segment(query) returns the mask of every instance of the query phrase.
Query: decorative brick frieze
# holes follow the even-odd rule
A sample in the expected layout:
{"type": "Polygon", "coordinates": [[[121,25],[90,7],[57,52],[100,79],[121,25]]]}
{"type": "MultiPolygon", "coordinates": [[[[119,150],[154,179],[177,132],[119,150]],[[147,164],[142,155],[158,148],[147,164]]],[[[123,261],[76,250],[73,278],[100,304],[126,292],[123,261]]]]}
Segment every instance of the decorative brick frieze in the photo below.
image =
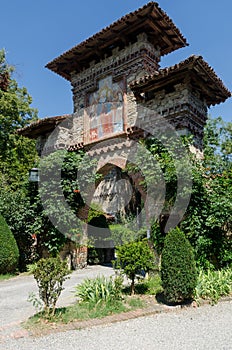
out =
{"type": "MultiPolygon", "coordinates": [[[[142,102],[138,100],[134,93],[129,87],[127,88],[125,108],[125,131],[129,128],[136,126],[141,129],[149,132],[158,120],[163,118],[177,129],[187,128],[199,141],[203,136],[203,128],[206,122],[207,116],[207,107],[204,101],[201,100],[199,95],[190,90],[185,84],[176,84],[173,92],[167,92],[163,89],[154,93],[151,96],[147,95],[141,96],[142,102]]],[[[55,131],[48,137],[48,135],[44,135],[38,138],[37,143],[37,148],[40,154],[45,144],[44,152],[49,152],[47,150],[63,148],[71,150],[77,150],[89,143],[84,135],[89,132],[88,119],[85,115],[85,108],[79,106],[77,112],[70,116],[56,127],[55,131]]],[[[111,142],[115,143],[115,137],[120,137],[120,134],[113,137],[111,142]]],[[[81,101],[84,102],[84,97],[81,101]]]]}
{"type": "Polygon", "coordinates": [[[201,100],[199,95],[195,93],[184,84],[178,84],[174,86],[173,92],[167,92],[163,89],[159,91],[156,91],[149,96],[149,94],[145,94],[141,99],[139,103],[137,97],[137,103],[135,102],[135,96],[131,94],[128,103],[128,110],[133,111],[128,119],[130,121],[130,125],[136,125],[140,128],[149,131],[153,125],[158,125],[157,123],[165,120],[173,125],[177,129],[187,128],[194,136],[202,138],[203,129],[207,118],[207,107],[205,102],[201,100]],[[136,109],[137,113],[134,113],[135,107],[134,103],[136,103],[136,109]]]}
{"type": "Polygon", "coordinates": [[[81,103],[80,99],[83,99],[83,93],[95,90],[97,89],[97,81],[107,75],[112,75],[114,80],[120,79],[125,75],[130,82],[130,76],[133,75],[133,79],[138,79],[141,75],[154,73],[159,67],[160,54],[159,49],[154,47],[147,39],[146,34],[142,33],[138,37],[138,41],[132,44],[130,44],[125,48],[121,50],[117,48],[113,50],[112,56],[106,58],[95,64],[92,62],[89,68],[77,74],[73,71],[71,75],[72,76],[71,80],[74,104],[74,111],[77,111],[81,103]]]}

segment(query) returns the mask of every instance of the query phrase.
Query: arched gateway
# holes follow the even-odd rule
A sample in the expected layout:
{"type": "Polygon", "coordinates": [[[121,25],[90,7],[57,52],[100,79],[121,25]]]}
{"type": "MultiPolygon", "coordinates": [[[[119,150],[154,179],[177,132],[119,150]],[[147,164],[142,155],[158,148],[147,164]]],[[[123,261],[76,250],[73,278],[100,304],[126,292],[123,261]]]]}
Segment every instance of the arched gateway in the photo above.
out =
{"type": "MultiPolygon", "coordinates": [[[[125,16],[47,64],[46,67],[69,81],[72,87],[74,108],[73,114],[42,119],[20,130],[19,133],[27,137],[37,139],[37,150],[40,155],[59,149],[75,152],[83,149],[92,157],[98,160],[97,170],[103,174],[104,178],[94,192],[93,200],[99,204],[107,215],[115,216],[121,210],[129,207],[134,213],[141,210],[141,202],[146,203],[146,194],[141,186],[141,173],[122,173],[128,163],[136,163],[135,155],[138,150],[139,140],[152,136],[158,137],[161,133],[177,132],[176,136],[192,133],[195,143],[195,151],[201,154],[203,129],[207,119],[207,108],[225,101],[231,94],[209,65],[199,56],[191,56],[171,67],[160,69],[159,62],[163,56],[188,45],[182,34],[165,12],[154,2],[149,2],[147,5],[125,16]]],[[[149,211],[146,207],[146,217],[149,217],[149,211]]]]}

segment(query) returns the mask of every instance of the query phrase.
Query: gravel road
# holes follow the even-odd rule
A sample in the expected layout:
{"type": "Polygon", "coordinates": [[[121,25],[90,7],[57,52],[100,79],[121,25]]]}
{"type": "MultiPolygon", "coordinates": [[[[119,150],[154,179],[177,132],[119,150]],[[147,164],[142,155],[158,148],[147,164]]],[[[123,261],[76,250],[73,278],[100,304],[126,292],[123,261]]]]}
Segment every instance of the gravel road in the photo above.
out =
{"type": "MultiPolygon", "coordinates": [[[[107,325],[72,331],[61,332],[38,338],[27,337],[16,339],[12,337],[5,337],[0,340],[0,350],[96,350],[109,350],[113,349],[122,350],[167,350],[232,350],[232,301],[223,301],[214,306],[207,305],[197,308],[188,308],[184,309],[176,308],[171,308],[171,311],[107,325]]],[[[37,286],[34,283],[33,279],[27,277],[22,279],[14,279],[14,287],[12,283],[13,280],[0,283],[1,301],[0,325],[8,324],[14,320],[25,319],[29,315],[35,313],[33,309],[28,308],[28,303],[24,300],[27,293],[37,286]],[[20,290],[22,295],[15,296],[20,290]],[[12,301],[11,296],[14,295],[16,299],[12,301]]],[[[73,296],[73,283],[81,280],[85,277],[93,277],[97,274],[101,273],[107,275],[113,274],[110,268],[102,268],[98,269],[92,268],[73,274],[71,280],[66,281],[66,291],[62,296],[60,303],[62,304],[71,303],[73,296]]]]}
{"type": "Polygon", "coordinates": [[[212,307],[208,305],[197,308],[180,309],[166,313],[157,314],[152,316],[139,318],[104,326],[87,329],[59,333],[36,339],[28,338],[7,341],[1,349],[8,350],[80,350],[107,350],[111,349],[124,350],[180,350],[232,350],[232,302],[221,302],[217,305],[212,307]]]}
{"type": "MultiPolygon", "coordinates": [[[[14,278],[0,282],[0,341],[5,338],[14,336],[14,333],[21,330],[20,322],[25,321],[36,312],[36,311],[32,304],[27,301],[29,293],[33,292],[38,297],[38,288],[35,280],[32,275],[30,276],[20,275],[14,278]]],[[[58,300],[57,307],[69,305],[76,302],[76,299],[74,293],[76,285],[80,283],[86,278],[93,278],[99,275],[109,276],[115,274],[112,268],[105,266],[88,266],[86,269],[74,271],[71,275],[70,278],[64,282],[64,289],[61,293],[60,297],[58,300]]],[[[0,349],[3,349],[0,342],[0,349]]]]}

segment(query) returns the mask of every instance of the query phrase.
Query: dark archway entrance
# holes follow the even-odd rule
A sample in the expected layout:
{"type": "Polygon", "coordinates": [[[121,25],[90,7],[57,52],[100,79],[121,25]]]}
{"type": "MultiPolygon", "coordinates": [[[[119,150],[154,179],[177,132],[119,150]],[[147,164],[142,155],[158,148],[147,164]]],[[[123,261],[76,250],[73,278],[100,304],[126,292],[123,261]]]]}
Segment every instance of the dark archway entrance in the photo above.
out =
{"type": "Polygon", "coordinates": [[[111,230],[111,226],[120,225],[134,221],[133,222],[133,227],[135,230],[139,230],[143,224],[142,219],[140,214],[143,207],[143,200],[146,193],[141,193],[141,185],[138,190],[138,185],[141,180],[141,176],[135,176],[129,175],[127,171],[121,168],[115,164],[107,163],[97,171],[102,175],[102,179],[96,184],[96,187],[89,212],[89,216],[87,232],[90,245],[92,240],[93,247],[90,247],[88,253],[88,263],[110,263],[114,257],[114,249],[118,241],[114,241],[111,230]]]}

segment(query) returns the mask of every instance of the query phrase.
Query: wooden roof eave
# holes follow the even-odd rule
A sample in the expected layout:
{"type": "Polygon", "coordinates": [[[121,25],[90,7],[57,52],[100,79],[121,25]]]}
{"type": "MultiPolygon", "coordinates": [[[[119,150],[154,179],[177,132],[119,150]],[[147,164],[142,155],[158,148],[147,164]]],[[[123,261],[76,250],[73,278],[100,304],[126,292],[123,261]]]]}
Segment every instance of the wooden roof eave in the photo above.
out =
{"type": "Polygon", "coordinates": [[[137,93],[148,92],[154,92],[166,87],[167,85],[179,83],[181,81],[185,81],[187,75],[189,76],[194,84],[195,89],[197,89],[205,99],[209,108],[212,105],[218,104],[225,101],[227,98],[231,97],[231,93],[223,84],[221,80],[217,77],[215,73],[200,56],[193,59],[189,62],[190,58],[185,61],[180,63],[180,67],[177,65],[161,70],[152,76],[143,78],[139,82],[135,82],[131,84],[131,88],[137,93]]]}
{"type": "Polygon", "coordinates": [[[149,27],[151,28],[151,23],[156,22],[157,20],[157,25],[153,26],[154,35],[158,31],[160,26],[165,32],[166,28],[168,33],[162,34],[161,47],[161,55],[169,53],[179,48],[187,45],[186,39],[184,38],[179,30],[165,12],[160,8],[158,4],[152,1],[141,8],[125,16],[99,32],[58,57],[46,65],[47,68],[69,80],[71,79],[71,72],[76,70],[79,71],[83,68],[86,68],[88,63],[93,59],[95,48],[103,52],[101,56],[107,48],[114,44],[119,43],[119,44],[124,42],[124,38],[129,37],[134,33],[136,37],[137,30],[141,32],[149,27]],[[78,59],[73,59],[77,57],[81,57],[82,64],[79,65],[84,67],[77,67],[76,63],[78,59]]]}
{"type": "Polygon", "coordinates": [[[216,74],[211,67],[210,68],[206,62],[202,60],[197,60],[197,64],[194,68],[200,78],[198,84],[201,86],[202,90],[206,90],[208,86],[208,98],[207,103],[208,107],[213,106],[220,103],[225,102],[226,99],[232,96],[230,91],[226,88],[220,78],[218,78],[216,74]],[[214,97],[211,96],[214,95],[214,97]]]}
{"type": "Polygon", "coordinates": [[[65,115],[61,116],[44,118],[32,123],[29,125],[23,128],[17,130],[18,134],[32,139],[36,139],[37,137],[41,135],[45,135],[45,134],[53,131],[56,127],[59,124],[66,119],[67,119],[68,115],[65,115]]]}

